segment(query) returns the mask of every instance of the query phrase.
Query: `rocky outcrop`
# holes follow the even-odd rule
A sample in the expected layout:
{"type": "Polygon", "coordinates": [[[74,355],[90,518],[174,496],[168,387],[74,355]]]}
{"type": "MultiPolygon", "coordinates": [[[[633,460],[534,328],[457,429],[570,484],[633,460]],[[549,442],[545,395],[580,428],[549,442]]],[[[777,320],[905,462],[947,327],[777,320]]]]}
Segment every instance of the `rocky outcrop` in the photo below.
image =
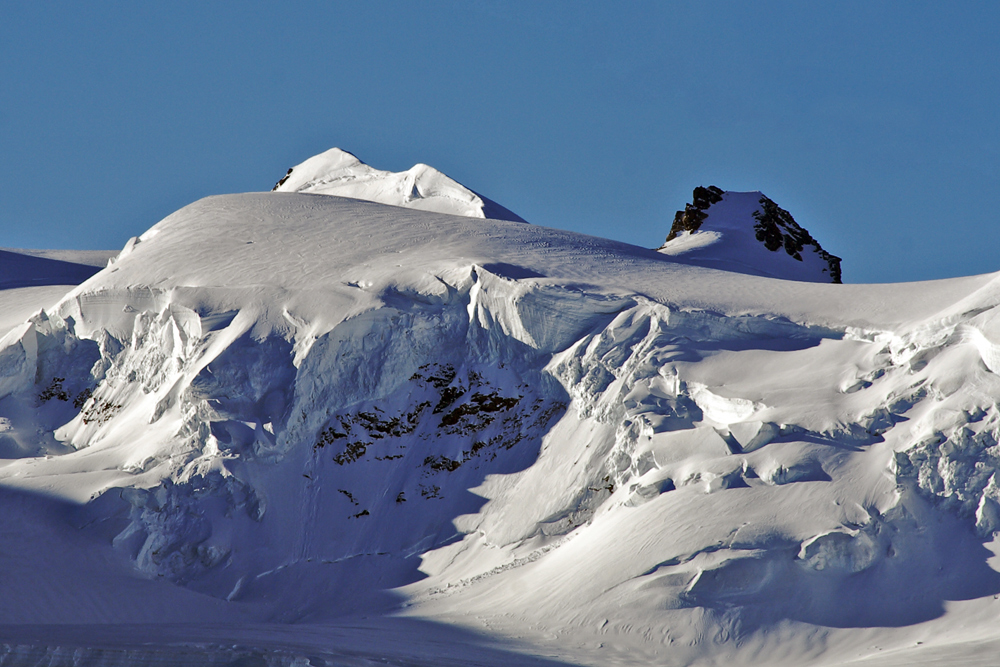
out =
{"type": "Polygon", "coordinates": [[[805,229],[798,225],[789,212],[781,208],[766,196],[762,196],[759,201],[762,209],[752,214],[756,222],[754,226],[755,236],[769,251],[777,251],[782,248],[791,256],[797,260],[802,262],[802,253],[806,246],[811,245],[828,266],[833,283],[841,283],[841,259],[823,250],[819,243],[805,229]]]}
{"type": "Polygon", "coordinates": [[[725,191],[715,186],[694,188],[692,202],[676,213],[670,231],[659,251],[687,262],[742,272],[749,272],[787,279],[841,283],[841,259],[824,250],[808,231],[799,225],[790,213],[760,192],[745,193],[725,191]],[[796,263],[778,260],[770,255],[783,249],[796,263]]]}
{"type": "Polygon", "coordinates": [[[697,231],[707,216],[706,210],[713,204],[722,200],[723,191],[715,186],[703,187],[698,185],[693,192],[693,202],[687,205],[683,211],[677,211],[674,218],[673,224],[665,242],[669,242],[683,232],[692,232],[697,231]]]}

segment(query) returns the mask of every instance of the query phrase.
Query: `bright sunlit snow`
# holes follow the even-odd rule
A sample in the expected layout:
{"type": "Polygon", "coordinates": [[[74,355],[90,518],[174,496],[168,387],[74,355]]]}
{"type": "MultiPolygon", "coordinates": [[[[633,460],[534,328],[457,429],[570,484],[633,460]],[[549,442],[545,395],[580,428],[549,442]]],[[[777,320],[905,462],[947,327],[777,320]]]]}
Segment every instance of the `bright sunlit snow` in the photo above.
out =
{"type": "Polygon", "coordinates": [[[334,195],[427,211],[479,218],[490,218],[523,222],[522,218],[493,201],[474,192],[428,165],[418,164],[403,172],[396,173],[372,168],[350,153],[337,148],[332,148],[292,168],[275,186],[273,191],[280,192],[334,195]]]}
{"type": "Polygon", "coordinates": [[[719,193],[699,229],[682,232],[658,251],[488,216],[488,208],[431,209],[431,188],[403,186],[338,150],[296,166],[277,192],[209,197],[183,208],[135,239],[102,271],[62,295],[0,290],[0,303],[28,315],[0,340],[0,493],[4,498],[0,653],[23,662],[77,646],[85,658],[102,645],[104,664],[258,659],[261,664],[591,665],[770,664],[988,664],[996,655],[1000,584],[993,551],[1000,524],[1000,376],[999,274],[899,285],[838,285],[819,246],[767,248],[752,226],[767,212],[760,193],[719,193]],[[352,175],[371,188],[323,189],[352,175]],[[393,194],[421,192],[420,207],[393,194]]]}

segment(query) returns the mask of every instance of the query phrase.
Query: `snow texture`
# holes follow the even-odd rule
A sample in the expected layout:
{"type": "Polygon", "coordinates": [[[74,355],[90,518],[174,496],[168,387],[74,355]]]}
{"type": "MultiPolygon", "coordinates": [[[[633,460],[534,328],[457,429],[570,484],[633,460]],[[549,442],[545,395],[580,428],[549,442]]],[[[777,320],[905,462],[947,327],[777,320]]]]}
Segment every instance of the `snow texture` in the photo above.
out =
{"type": "MultiPolygon", "coordinates": [[[[178,211],[130,242],[109,266],[11,329],[0,339],[0,497],[4,498],[0,659],[5,664],[165,664],[197,658],[205,664],[479,664],[483,665],[864,664],[989,664],[996,651],[997,533],[1000,528],[1000,274],[900,285],[832,285],[817,250],[774,253],[756,241],[728,244],[737,223],[760,210],[760,194],[721,193],[698,229],[677,234],[667,252],[465,212],[407,208],[340,196],[309,196],[329,174],[373,173],[347,153],[329,152],[296,167],[276,192],[210,197],[178,211]],[[721,235],[695,262],[670,250],[721,235]]],[[[11,288],[0,292],[0,303],[23,298],[11,288]]]]}
{"type": "Polygon", "coordinates": [[[278,192],[322,194],[353,198],[420,210],[479,218],[488,218],[524,222],[522,218],[495,202],[469,189],[428,165],[418,164],[403,172],[396,173],[375,169],[362,162],[355,155],[337,148],[333,148],[289,169],[272,190],[278,192]]]}

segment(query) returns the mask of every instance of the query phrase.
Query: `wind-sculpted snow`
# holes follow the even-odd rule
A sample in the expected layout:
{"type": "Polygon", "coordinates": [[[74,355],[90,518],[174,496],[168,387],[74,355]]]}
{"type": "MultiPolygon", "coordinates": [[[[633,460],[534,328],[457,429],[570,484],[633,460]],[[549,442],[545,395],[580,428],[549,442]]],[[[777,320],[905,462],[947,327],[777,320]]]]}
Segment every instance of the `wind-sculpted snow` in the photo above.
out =
{"type": "MultiPolygon", "coordinates": [[[[275,333],[253,335],[252,321],[241,315],[203,317],[180,303],[167,301],[160,311],[134,311],[131,331],[120,340],[99,328],[103,347],[87,339],[67,341],[65,360],[38,362],[41,402],[75,396],[79,411],[57,434],[76,449],[120,447],[122,471],[143,479],[124,488],[153,481],[162,491],[120,493],[131,506],[129,526],[114,539],[144,571],[186,582],[219,564],[234,548],[218,535],[241,529],[217,524],[239,523],[244,514],[259,522],[274,499],[274,490],[256,489],[241,469],[245,465],[296,466],[299,489],[281,492],[295,498],[296,511],[335,535],[333,542],[305,534],[295,558],[336,560],[362,553],[409,553],[419,545],[426,548],[455,535],[447,520],[469,505],[467,490],[480,482],[486,472],[528,466],[550,421],[565,408],[563,389],[539,369],[544,360],[535,337],[551,344],[554,332],[543,338],[517,310],[493,312],[489,306],[510,300],[531,314],[534,295],[480,269],[470,269],[448,299],[433,304],[391,288],[381,296],[386,305],[343,322],[295,353],[293,341],[275,333]],[[92,356],[83,358],[74,347],[91,345],[92,356]],[[220,513],[207,519],[205,507],[220,504],[220,513]],[[433,511],[419,504],[435,500],[433,511]],[[140,423],[152,428],[139,435],[140,423]]],[[[7,348],[24,383],[30,370],[22,346],[7,348]]],[[[584,328],[598,314],[565,320],[563,329],[584,328]]]]}
{"type": "Polygon", "coordinates": [[[396,206],[476,218],[488,218],[524,222],[519,216],[497,203],[469,189],[428,165],[418,164],[406,171],[397,173],[374,169],[350,153],[337,148],[332,148],[293,167],[276,183],[272,191],[281,192],[332,195],[366,200],[396,206]]]}
{"type": "Polygon", "coordinates": [[[78,506],[75,531],[107,550],[103,582],[141,578],[174,592],[172,614],[210,602],[222,622],[322,622],[345,616],[397,614],[474,627],[560,649],[576,663],[602,662],[601,641],[616,653],[609,663],[646,664],[665,652],[680,663],[710,654],[752,663],[758,656],[851,656],[858,628],[876,628],[897,645],[912,644],[911,627],[947,621],[946,605],[987,605],[1000,588],[984,547],[1000,528],[1000,421],[995,276],[912,286],[809,285],[686,266],[641,248],[510,222],[466,219],[347,200],[275,193],[210,199],[178,212],[137,239],[108,268],[0,341],[0,480],[7,491],[54,496],[78,506]]]}

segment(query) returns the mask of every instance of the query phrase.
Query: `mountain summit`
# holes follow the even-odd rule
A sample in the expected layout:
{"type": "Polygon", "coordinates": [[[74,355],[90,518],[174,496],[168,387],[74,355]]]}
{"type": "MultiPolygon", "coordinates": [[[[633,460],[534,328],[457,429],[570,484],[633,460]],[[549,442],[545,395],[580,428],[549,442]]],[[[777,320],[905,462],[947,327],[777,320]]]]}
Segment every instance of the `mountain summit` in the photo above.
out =
{"type": "Polygon", "coordinates": [[[382,171],[367,165],[354,155],[338,148],[332,148],[289,169],[285,176],[277,182],[272,191],[332,195],[439,213],[478,218],[486,218],[522,222],[526,221],[503,206],[475,192],[428,165],[418,164],[403,172],[382,171]]]}
{"type": "Polygon", "coordinates": [[[694,188],[692,203],[676,213],[672,227],[663,245],[657,251],[688,263],[739,272],[800,281],[841,283],[840,258],[829,253],[786,211],[760,192],[728,192],[714,186],[694,188]]]}

